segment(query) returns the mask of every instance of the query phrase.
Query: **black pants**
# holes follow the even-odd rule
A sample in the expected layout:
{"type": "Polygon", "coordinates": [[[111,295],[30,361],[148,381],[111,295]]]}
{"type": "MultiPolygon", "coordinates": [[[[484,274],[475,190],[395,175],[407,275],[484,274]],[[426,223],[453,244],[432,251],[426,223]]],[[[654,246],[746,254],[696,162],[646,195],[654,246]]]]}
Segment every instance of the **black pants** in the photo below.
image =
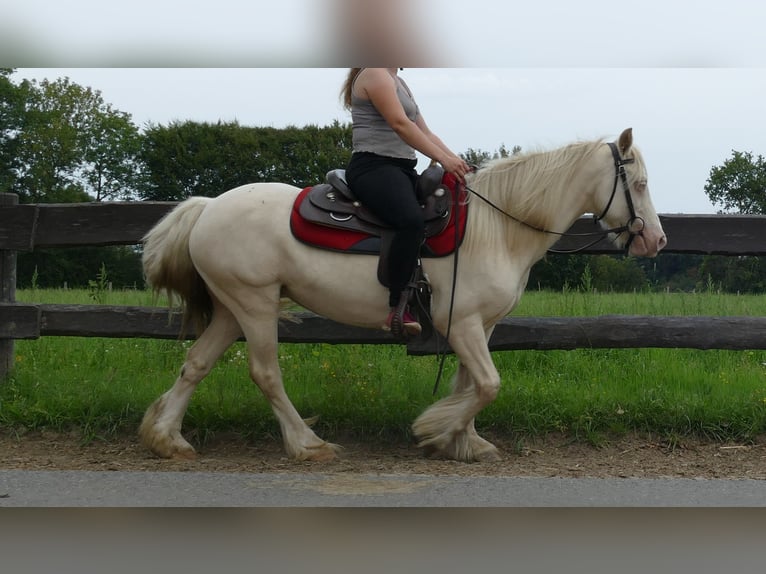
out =
{"type": "Polygon", "coordinates": [[[346,179],[357,198],[379,218],[394,228],[395,232],[392,243],[389,261],[390,292],[389,305],[394,307],[398,302],[402,291],[412,277],[417,261],[421,244],[424,236],[424,223],[422,209],[417,200],[415,190],[417,175],[415,168],[417,161],[384,157],[369,153],[354,153],[346,171],[346,179]]]}

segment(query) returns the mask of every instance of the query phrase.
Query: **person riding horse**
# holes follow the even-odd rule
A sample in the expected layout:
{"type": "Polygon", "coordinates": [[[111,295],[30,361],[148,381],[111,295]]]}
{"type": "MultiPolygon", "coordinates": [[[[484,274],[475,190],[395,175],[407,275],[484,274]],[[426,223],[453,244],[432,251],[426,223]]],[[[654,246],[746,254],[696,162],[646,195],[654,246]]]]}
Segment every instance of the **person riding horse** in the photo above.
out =
{"type": "Polygon", "coordinates": [[[346,170],[346,180],[355,195],[367,209],[394,229],[388,257],[389,301],[390,310],[384,326],[398,336],[421,333],[422,328],[408,308],[409,291],[407,287],[413,277],[424,236],[424,222],[421,207],[416,197],[416,150],[440,164],[461,182],[470,170],[469,165],[452,151],[429,129],[409,88],[397,73],[397,68],[351,68],[342,89],[343,103],[352,114],[352,156],[346,170]]]}

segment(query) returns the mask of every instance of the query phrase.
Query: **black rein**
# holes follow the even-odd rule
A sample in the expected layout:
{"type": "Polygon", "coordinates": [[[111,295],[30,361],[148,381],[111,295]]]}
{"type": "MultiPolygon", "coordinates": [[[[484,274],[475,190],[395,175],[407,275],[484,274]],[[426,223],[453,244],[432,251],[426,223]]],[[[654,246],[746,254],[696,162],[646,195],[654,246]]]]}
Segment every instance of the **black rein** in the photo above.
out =
{"type": "Polygon", "coordinates": [[[533,225],[514,216],[501,208],[466,185],[466,190],[505,216],[529,228],[539,232],[564,237],[597,237],[591,242],[578,248],[570,250],[561,250],[549,249],[550,253],[565,254],[574,254],[591,247],[602,240],[613,232],[616,237],[625,232],[630,233],[624,249],[628,250],[635,236],[643,235],[644,220],[636,215],[627,178],[627,174],[624,166],[634,162],[634,158],[622,158],[613,142],[607,142],[614,158],[615,176],[613,188],[609,201],[600,216],[594,216],[594,222],[597,223],[605,217],[612,204],[617,191],[617,184],[621,179],[623,189],[630,214],[630,218],[626,224],[619,227],[604,229],[594,232],[582,233],[557,232],[533,225]],[[640,227],[634,231],[636,222],[640,222],[640,227]]]}

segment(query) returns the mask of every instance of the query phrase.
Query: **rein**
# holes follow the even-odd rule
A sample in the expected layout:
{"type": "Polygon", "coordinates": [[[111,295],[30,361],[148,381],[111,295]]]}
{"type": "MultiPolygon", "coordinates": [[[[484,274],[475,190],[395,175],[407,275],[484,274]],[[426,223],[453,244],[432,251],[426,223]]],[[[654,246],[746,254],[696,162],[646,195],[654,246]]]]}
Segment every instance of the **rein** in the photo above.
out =
{"type": "MultiPolygon", "coordinates": [[[[453,264],[453,270],[449,310],[448,315],[447,330],[445,334],[445,340],[449,345],[449,339],[451,332],[452,323],[457,282],[458,260],[460,245],[460,209],[461,187],[468,189],[464,184],[458,181],[456,185],[454,206],[456,227],[453,264]]],[[[438,343],[439,339],[438,331],[435,330],[437,339],[437,356],[440,356],[438,371],[432,393],[434,397],[437,392],[443,372],[447,354],[447,348],[442,352],[439,348],[438,343]]],[[[432,317],[428,319],[433,323],[432,317]]]]}
{"type": "Polygon", "coordinates": [[[606,238],[610,233],[614,233],[616,237],[627,231],[630,235],[624,249],[628,250],[635,236],[643,235],[644,219],[636,215],[624,165],[635,162],[633,158],[622,158],[617,150],[617,146],[610,141],[608,145],[613,155],[615,171],[615,178],[612,192],[605,208],[599,216],[594,216],[594,223],[601,221],[606,215],[612,204],[617,191],[617,184],[621,179],[623,189],[630,214],[630,218],[626,224],[621,226],[588,233],[578,233],[558,232],[539,227],[520,219],[504,210],[494,203],[468,186],[464,187],[466,190],[506,217],[528,228],[538,232],[563,237],[597,237],[591,242],[578,248],[569,250],[562,250],[548,249],[549,252],[559,254],[574,254],[589,248],[606,238]],[[637,220],[641,224],[637,231],[634,225],[637,220]]]}
{"type": "MultiPolygon", "coordinates": [[[[625,247],[627,252],[634,238],[642,235],[645,223],[642,217],[636,215],[634,206],[630,192],[625,165],[635,162],[634,158],[622,158],[613,142],[608,142],[614,160],[615,176],[612,193],[604,209],[599,216],[594,216],[594,223],[598,224],[607,214],[616,195],[618,183],[621,180],[630,215],[629,219],[625,225],[588,233],[573,233],[552,231],[531,224],[518,218],[507,212],[468,186],[464,185],[466,190],[506,217],[531,229],[542,233],[564,237],[596,237],[596,239],[581,247],[570,250],[560,250],[548,249],[549,252],[559,254],[574,254],[589,248],[604,239],[611,233],[615,233],[615,240],[621,234],[627,231],[630,235],[625,247]],[[635,222],[640,222],[640,227],[635,231],[635,222]]],[[[457,279],[459,246],[458,233],[456,234],[450,304],[448,318],[447,330],[445,338],[448,344],[451,329],[457,279]]],[[[447,348],[443,352],[437,348],[437,356],[440,356],[439,366],[433,390],[433,396],[437,392],[442,375],[447,354],[447,348]]],[[[455,197],[455,219],[459,223],[460,188],[462,184],[458,182],[455,197]]]]}

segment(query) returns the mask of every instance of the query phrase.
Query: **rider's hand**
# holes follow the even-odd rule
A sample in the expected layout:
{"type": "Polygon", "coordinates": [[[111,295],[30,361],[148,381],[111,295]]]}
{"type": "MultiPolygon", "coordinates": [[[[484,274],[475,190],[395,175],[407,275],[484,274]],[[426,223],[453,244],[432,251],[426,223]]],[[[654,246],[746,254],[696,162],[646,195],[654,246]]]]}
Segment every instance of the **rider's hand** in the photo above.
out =
{"type": "Polygon", "coordinates": [[[440,162],[446,171],[454,175],[459,181],[463,182],[466,174],[470,172],[471,170],[470,166],[461,158],[455,155],[444,157],[440,162]]]}

